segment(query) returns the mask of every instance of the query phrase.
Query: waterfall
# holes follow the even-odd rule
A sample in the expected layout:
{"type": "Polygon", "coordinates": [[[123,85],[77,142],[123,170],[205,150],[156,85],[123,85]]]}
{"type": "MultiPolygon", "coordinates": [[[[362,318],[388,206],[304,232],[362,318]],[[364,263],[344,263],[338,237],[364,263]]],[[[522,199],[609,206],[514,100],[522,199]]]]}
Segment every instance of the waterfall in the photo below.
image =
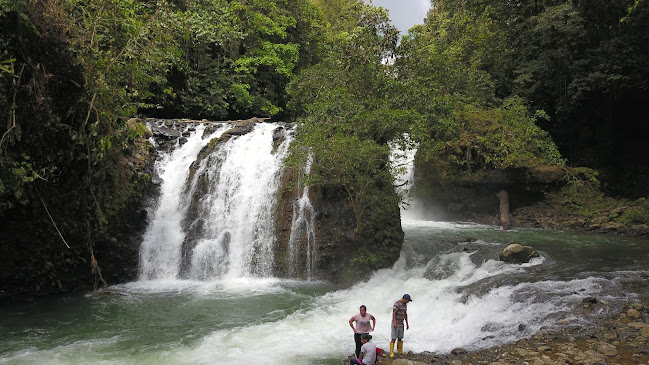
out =
{"type": "Polygon", "coordinates": [[[178,140],[176,146],[171,152],[163,152],[156,162],[155,168],[159,177],[162,182],[160,186],[160,197],[154,211],[153,218],[150,222],[144,235],[140,251],[140,270],[141,278],[151,279],[176,278],[180,269],[180,255],[185,235],[181,225],[188,205],[181,197],[189,167],[195,160],[201,149],[209,142],[210,138],[220,135],[227,127],[222,128],[206,138],[202,137],[205,126],[200,124],[181,147],[178,140]]]}
{"type": "Polygon", "coordinates": [[[282,138],[277,137],[277,131],[284,131],[284,127],[278,123],[254,123],[248,132],[238,133],[227,131],[233,125],[225,125],[210,133],[201,125],[190,131],[186,143],[161,156],[156,167],[161,180],[160,197],[142,243],[140,258],[142,279],[177,279],[182,278],[203,280],[226,277],[272,276],[275,240],[275,209],[281,172],[292,136],[285,132],[282,138]]]}
{"type": "MultiPolygon", "coordinates": [[[[303,186],[296,204],[293,205],[293,217],[291,227],[291,232],[288,245],[289,253],[289,272],[292,276],[296,276],[298,272],[298,261],[299,255],[298,246],[301,242],[306,251],[304,260],[305,266],[306,277],[309,281],[312,277],[315,258],[316,245],[314,220],[315,212],[310,200],[307,186],[303,186]]],[[[308,155],[304,173],[306,176],[310,173],[312,162],[312,154],[308,155]]]]}
{"type": "MultiPolygon", "coordinates": [[[[413,198],[412,189],[414,185],[414,172],[415,174],[414,160],[417,150],[416,146],[410,146],[410,148],[405,148],[400,144],[391,142],[390,147],[391,147],[390,162],[393,175],[395,179],[394,183],[402,200],[401,209],[402,218],[412,218],[418,209],[418,202],[413,198]]],[[[412,143],[407,135],[404,138],[408,145],[412,145],[412,143]]]]}

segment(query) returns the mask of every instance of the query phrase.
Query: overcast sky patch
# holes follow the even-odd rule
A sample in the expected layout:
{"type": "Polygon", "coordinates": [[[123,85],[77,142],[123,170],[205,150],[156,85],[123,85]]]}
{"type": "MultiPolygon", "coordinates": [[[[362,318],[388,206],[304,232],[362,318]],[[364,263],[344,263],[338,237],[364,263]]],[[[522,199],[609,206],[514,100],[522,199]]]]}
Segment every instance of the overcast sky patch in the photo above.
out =
{"type": "Polygon", "coordinates": [[[423,24],[423,21],[430,7],[430,0],[373,0],[372,5],[383,7],[389,11],[389,15],[393,25],[397,27],[401,34],[401,35],[405,35],[411,27],[417,24],[423,24]]]}

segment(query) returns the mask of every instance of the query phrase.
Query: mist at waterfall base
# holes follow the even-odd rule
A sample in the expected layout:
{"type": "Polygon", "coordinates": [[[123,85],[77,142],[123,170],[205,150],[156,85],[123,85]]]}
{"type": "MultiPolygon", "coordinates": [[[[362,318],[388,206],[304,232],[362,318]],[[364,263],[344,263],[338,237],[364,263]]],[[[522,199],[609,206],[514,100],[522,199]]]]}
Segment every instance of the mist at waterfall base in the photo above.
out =
{"type": "MultiPolygon", "coordinates": [[[[208,275],[180,279],[179,243],[184,234],[182,228],[163,224],[154,228],[157,219],[179,219],[187,209],[182,199],[159,203],[145,241],[164,231],[164,238],[176,241],[160,243],[173,252],[155,252],[157,245],[143,245],[143,272],[141,280],[111,287],[112,295],[89,294],[3,307],[4,316],[0,323],[0,364],[337,364],[354,351],[353,333],[347,322],[363,303],[378,320],[373,340],[379,347],[388,348],[392,304],[407,292],[414,300],[408,307],[410,329],[405,332],[404,351],[449,353],[453,348],[480,349],[528,337],[544,328],[593,325],[590,318],[572,314],[584,298],[592,296],[610,304],[631,302],[637,294],[629,283],[649,275],[647,240],[610,236],[523,229],[505,232],[494,226],[410,220],[402,221],[405,238],[400,257],[393,267],[373,272],[369,279],[342,290],[327,282],[276,278],[245,269],[243,260],[223,271],[211,268],[208,275]],[[511,242],[532,245],[542,256],[527,264],[507,264],[497,260],[498,253],[511,242]]],[[[175,161],[186,169],[199,151],[202,142],[190,139],[177,154],[162,165],[168,166],[175,161]]],[[[218,242],[219,233],[215,231],[203,238],[205,243],[218,242]]],[[[232,237],[248,234],[231,226],[232,237]]],[[[592,316],[605,315],[606,306],[601,306],[592,316]]],[[[240,253],[228,251],[230,261],[235,261],[240,253]]],[[[223,256],[218,243],[211,252],[223,256]]],[[[258,137],[270,138],[267,131],[259,131],[258,137]]],[[[168,176],[167,182],[183,180],[176,176],[168,176]]]]}

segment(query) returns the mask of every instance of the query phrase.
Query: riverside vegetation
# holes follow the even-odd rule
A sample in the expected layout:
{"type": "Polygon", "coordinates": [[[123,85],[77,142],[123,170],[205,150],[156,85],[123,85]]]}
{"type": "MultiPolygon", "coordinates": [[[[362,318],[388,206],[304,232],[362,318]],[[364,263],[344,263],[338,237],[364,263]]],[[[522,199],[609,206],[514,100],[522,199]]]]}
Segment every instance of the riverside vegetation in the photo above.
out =
{"type": "Polygon", "coordinates": [[[301,169],[310,150],[314,163],[310,174],[302,179],[314,189],[334,194],[349,212],[351,252],[365,248],[373,253],[355,266],[377,268],[390,265],[398,255],[403,233],[398,227],[398,196],[393,184],[395,171],[388,162],[391,141],[409,149],[417,145],[416,195],[448,218],[494,219],[499,209],[495,194],[504,191],[511,207],[513,224],[645,234],[649,223],[647,137],[646,119],[649,96],[649,4],[646,0],[548,1],[480,1],[436,0],[423,25],[414,26],[400,42],[386,11],[358,0],[164,0],[155,2],[122,0],[0,0],[0,110],[5,121],[0,138],[0,249],[5,262],[0,272],[2,297],[82,290],[133,279],[137,269],[137,240],[147,221],[143,203],[151,192],[151,151],[146,142],[146,129],[129,119],[139,116],[220,120],[265,117],[297,123],[297,137],[287,167],[301,169]]]}

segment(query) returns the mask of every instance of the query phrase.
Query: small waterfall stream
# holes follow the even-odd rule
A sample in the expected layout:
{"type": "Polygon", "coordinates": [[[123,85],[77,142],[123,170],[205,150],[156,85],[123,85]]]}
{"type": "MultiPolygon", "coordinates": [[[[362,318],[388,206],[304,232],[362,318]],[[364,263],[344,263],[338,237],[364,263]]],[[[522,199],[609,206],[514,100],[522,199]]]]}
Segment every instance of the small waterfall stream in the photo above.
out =
{"type": "MultiPolygon", "coordinates": [[[[401,213],[402,219],[412,219],[416,217],[419,209],[417,200],[413,196],[413,189],[415,182],[415,174],[414,159],[418,148],[414,147],[404,150],[398,143],[392,143],[390,158],[391,168],[395,177],[394,183],[398,192],[402,199],[401,207],[401,213]]],[[[407,136],[404,139],[409,140],[407,136]]]]}
{"type": "MultiPolygon", "coordinates": [[[[287,133],[284,126],[276,123],[255,123],[248,133],[228,134],[227,130],[234,126],[226,124],[208,131],[203,124],[184,132],[189,134],[185,143],[162,155],[156,165],[161,181],[160,196],[141,247],[141,279],[183,279],[205,280],[228,277],[233,278],[252,276],[263,277],[271,276],[274,262],[275,228],[275,209],[282,168],[293,134],[287,133]],[[280,140],[275,134],[278,130],[285,132],[280,140]]],[[[303,196],[299,205],[307,205],[308,196],[303,196]]]]}
{"type": "MultiPolygon", "coordinates": [[[[315,215],[315,211],[311,203],[307,186],[303,186],[298,201],[293,207],[293,216],[288,247],[289,251],[289,272],[291,276],[296,276],[298,272],[298,252],[297,247],[302,241],[306,249],[305,270],[307,279],[311,281],[315,259],[316,245],[314,219],[315,215]]],[[[309,154],[304,172],[305,176],[309,174],[311,170],[312,160],[312,155],[309,154]]]]}

